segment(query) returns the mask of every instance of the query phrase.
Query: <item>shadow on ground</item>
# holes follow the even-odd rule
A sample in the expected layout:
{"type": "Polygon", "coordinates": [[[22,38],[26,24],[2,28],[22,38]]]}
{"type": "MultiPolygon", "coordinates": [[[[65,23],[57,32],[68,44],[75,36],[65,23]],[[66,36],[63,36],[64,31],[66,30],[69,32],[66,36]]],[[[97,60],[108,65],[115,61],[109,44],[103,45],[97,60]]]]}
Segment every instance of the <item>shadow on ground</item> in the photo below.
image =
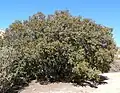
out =
{"type": "Polygon", "coordinates": [[[86,81],[79,83],[81,84],[73,83],[74,86],[89,86],[93,88],[99,88],[96,86],[104,84],[109,84],[105,81],[109,79],[107,76],[99,75],[100,77],[100,81],[99,82],[95,82],[91,80],[92,81],[86,81]]]}
{"type": "MultiPolygon", "coordinates": [[[[96,86],[103,84],[107,84],[106,80],[110,79],[106,76],[100,75],[100,81],[99,82],[87,81],[82,82],[78,84],[79,83],[73,83],[74,86],[80,86],[84,87],[89,86],[93,88],[99,88],[96,86]]],[[[25,90],[23,89],[29,85],[30,84],[25,84],[21,86],[16,86],[12,88],[13,89],[6,91],[8,92],[3,92],[6,93],[19,93],[19,90],[25,90]]],[[[40,83],[38,80],[36,83],[39,82],[41,86],[42,85],[46,85],[51,83],[49,82],[44,81],[40,83]]],[[[61,82],[64,83],[71,83],[69,82],[61,82]]],[[[54,83],[60,83],[58,82],[51,82],[54,83]]]]}

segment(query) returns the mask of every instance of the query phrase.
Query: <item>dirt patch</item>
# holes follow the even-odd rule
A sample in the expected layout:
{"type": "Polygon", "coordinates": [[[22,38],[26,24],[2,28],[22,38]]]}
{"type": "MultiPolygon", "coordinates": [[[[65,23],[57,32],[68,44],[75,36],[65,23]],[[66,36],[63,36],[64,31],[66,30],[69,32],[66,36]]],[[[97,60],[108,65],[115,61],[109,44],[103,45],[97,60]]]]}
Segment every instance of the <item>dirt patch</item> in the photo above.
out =
{"type": "Polygon", "coordinates": [[[95,89],[88,86],[84,87],[80,86],[75,86],[71,83],[60,83],[62,82],[58,83],[53,83],[46,85],[42,85],[38,83],[37,83],[34,81],[32,81],[29,86],[22,90],[21,91],[20,93],[89,93],[89,92],[94,90],[95,89]]]}

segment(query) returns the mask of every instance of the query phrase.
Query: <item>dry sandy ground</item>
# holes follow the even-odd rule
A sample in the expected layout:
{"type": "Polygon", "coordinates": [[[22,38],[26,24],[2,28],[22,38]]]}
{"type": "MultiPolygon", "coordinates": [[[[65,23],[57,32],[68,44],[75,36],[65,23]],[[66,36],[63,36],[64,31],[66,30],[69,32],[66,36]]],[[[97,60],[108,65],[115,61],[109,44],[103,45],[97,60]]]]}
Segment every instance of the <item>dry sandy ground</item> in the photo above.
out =
{"type": "Polygon", "coordinates": [[[102,75],[108,76],[109,80],[107,80],[105,81],[109,83],[107,84],[97,86],[99,87],[95,89],[96,88],[92,88],[88,86],[84,87],[78,86],[77,87],[70,83],[57,83],[45,85],[40,85],[39,83],[35,83],[35,81],[31,82],[29,86],[30,87],[27,87],[19,93],[120,93],[120,72],[115,72],[117,73],[106,73],[102,75]]]}
{"type": "Polygon", "coordinates": [[[120,93],[120,72],[115,72],[117,73],[108,73],[102,74],[108,77],[110,79],[105,81],[109,82],[108,83],[108,84],[103,85],[99,85],[97,89],[96,89],[92,92],[89,93],[120,93]]]}
{"type": "Polygon", "coordinates": [[[40,85],[39,83],[35,83],[33,80],[32,84],[31,82],[28,88],[27,86],[22,92],[19,93],[90,93],[88,92],[93,90],[93,89],[89,87],[74,86],[73,84],[69,83],[56,83],[45,85],[40,85]]]}

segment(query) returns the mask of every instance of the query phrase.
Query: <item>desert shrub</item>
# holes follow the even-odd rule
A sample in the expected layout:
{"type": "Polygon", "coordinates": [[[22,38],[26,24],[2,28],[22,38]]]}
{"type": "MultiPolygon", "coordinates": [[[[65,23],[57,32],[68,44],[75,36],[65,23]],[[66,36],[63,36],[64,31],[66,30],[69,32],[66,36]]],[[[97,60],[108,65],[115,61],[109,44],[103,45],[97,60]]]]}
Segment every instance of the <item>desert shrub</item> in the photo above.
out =
{"type": "Polygon", "coordinates": [[[44,14],[40,13],[40,12],[34,15],[27,20],[22,21],[17,21],[10,25],[10,26],[6,31],[5,35],[4,36],[3,46],[1,48],[1,55],[4,55],[4,57],[1,56],[0,60],[1,64],[0,63],[1,70],[0,75],[1,73],[1,79],[0,83],[1,91],[5,91],[7,89],[5,88],[11,89],[19,85],[26,83],[26,84],[30,81],[34,79],[40,80],[40,82],[43,81],[47,81],[51,82],[56,81],[66,81],[79,83],[86,80],[95,80],[95,81],[99,80],[99,78],[98,73],[102,72],[106,72],[110,70],[110,65],[113,61],[115,50],[115,45],[112,36],[112,29],[97,24],[93,21],[92,20],[79,17],[75,17],[71,15],[68,11],[56,11],[54,15],[50,15],[46,17],[45,16],[44,14]],[[8,64],[8,67],[4,66],[4,63],[8,64]],[[7,52],[5,48],[3,47],[8,47],[7,52]],[[4,73],[8,73],[5,76],[4,75],[3,77],[4,73]],[[7,82],[9,83],[4,83],[7,82]]]}
{"type": "Polygon", "coordinates": [[[17,66],[13,63],[18,60],[18,57],[16,56],[18,56],[15,50],[11,47],[2,47],[0,50],[0,92],[3,93],[7,93],[12,86],[13,88],[14,83],[16,78],[13,77],[18,76],[18,72],[17,71],[15,72],[11,71],[11,67],[15,66],[17,66]]]}

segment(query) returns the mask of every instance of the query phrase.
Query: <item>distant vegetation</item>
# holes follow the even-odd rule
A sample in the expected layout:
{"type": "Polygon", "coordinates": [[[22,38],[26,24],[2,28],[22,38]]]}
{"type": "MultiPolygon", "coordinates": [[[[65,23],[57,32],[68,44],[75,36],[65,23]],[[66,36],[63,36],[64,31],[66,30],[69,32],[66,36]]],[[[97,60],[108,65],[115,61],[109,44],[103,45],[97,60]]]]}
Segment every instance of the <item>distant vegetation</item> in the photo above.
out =
{"type": "Polygon", "coordinates": [[[120,47],[117,47],[117,51],[115,55],[115,60],[120,60],[120,47]]]}
{"type": "Polygon", "coordinates": [[[94,21],[80,17],[73,16],[67,11],[57,11],[52,15],[45,16],[41,11],[32,16],[27,20],[22,21],[18,21],[18,20],[13,23],[7,28],[3,39],[0,39],[0,93],[11,93],[15,90],[22,85],[27,84],[32,80],[37,80],[41,82],[45,81],[50,82],[54,82],[59,81],[80,83],[86,80],[98,81],[99,79],[98,73],[103,72],[108,72],[110,68],[110,64],[113,62],[115,51],[116,53],[116,47],[112,35],[112,29],[95,23],[94,21]]]}

